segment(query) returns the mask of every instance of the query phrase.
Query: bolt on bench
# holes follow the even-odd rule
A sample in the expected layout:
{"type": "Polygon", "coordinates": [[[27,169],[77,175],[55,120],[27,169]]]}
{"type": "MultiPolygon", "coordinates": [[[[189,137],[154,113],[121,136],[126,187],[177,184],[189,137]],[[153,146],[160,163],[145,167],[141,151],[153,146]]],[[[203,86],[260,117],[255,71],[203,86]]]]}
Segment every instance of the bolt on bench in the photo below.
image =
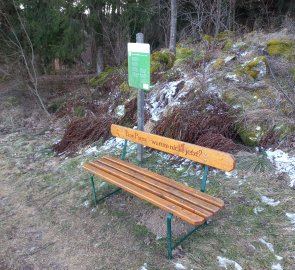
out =
{"type": "Polygon", "coordinates": [[[116,125],[111,125],[111,135],[125,139],[125,142],[121,160],[111,157],[106,156],[98,159],[93,162],[87,162],[83,165],[83,169],[91,173],[91,181],[94,205],[111,195],[123,189],[152,204],[168,212],[167,219],[167,223],[168,259],[172,258],[172,250],[188,237],[201,226],[205,225],[208,220],[221,209],[224,208],[224,201],[204,193],[208,174],[209,166],[215,168],[225,171],[232,171],[235,165],[235,161],[231,154],[187,143],[152,134],[116,125]],[[170,179],[125,161],[124,161],[127,149],[127,142],[128,140],[171,154],[195,161],[204,165],[204,171],[201,184],[201,191],[196,190],[183,184],[170,179]],[[178,217],[195,226],[194,229],[173,245],[172,242],[172,236],[171,223],[173,215],[178,217]],[[96,198],[96,194],[94,182],[94,175],[105,180],[119,188],[99,199],[96,198]]]}

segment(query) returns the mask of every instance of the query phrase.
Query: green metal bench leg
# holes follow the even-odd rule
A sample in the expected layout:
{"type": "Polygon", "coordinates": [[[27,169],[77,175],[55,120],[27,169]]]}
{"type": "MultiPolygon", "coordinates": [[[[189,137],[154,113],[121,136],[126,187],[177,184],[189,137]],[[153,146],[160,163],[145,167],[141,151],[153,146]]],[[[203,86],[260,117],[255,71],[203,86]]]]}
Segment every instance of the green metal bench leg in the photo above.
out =
{"type": "Polygon", "coordinates": [[[122,188],[118,188],[113,191],[105,195],[97,200],[97,204],[98,203],[110,196],[120,191],[121,189],[122,188]]]}
{"type": "Polygon", "coordinates": [[[174,214],[169,213],[167,216],[167,243],[168,259],[172,259],[172,248],[173,250],[172,243],[172,227],[171,223],[173,215],[174,214]]]}
{"type": "Polygon", "coordinates": [[[92,192],[93,196],[94,206],[98,205],[97,204],[96,193],[94,182],[94,176],[92,173],[91,178],[92,192]]]}
{"type": "Polygon", "coordinates": [[[204,172],[202,180],[201,187],[200,191],[203,192],[205,192],[207,179],[209,168],[206,164],[204,167],[204,172]]]}
{"type": "Polygon", "coordinates": [[[97,200],[96,193],[94,182],[94,175],[91,175],[91,182],[92,188],[92,192],[94,204],[95,208],[99,202],[116,193],[122,189],[120,188],[116,189],[113,191],[109,193],[98,199],[97,200]]]}
{"type": "Polygon", "coordinates": [[[168,259],[172,259],[172,250],[178,246],[191,235],[198,229],[202,227],[207,225],[207,223],[206,222],[202,224],[195,227],[195,228],[185,235],[180,239],[173,245],[172,230],[172,222],[173,214],[169,213],[167,216],[167,247],[168,259]]]}

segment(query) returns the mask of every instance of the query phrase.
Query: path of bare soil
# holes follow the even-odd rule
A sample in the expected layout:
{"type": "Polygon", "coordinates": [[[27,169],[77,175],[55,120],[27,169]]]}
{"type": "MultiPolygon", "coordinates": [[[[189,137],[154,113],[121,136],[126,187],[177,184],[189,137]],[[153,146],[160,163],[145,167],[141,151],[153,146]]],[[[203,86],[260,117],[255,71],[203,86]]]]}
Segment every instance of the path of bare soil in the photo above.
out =
{"type": "Polygon", "coordinates": [[[82,205],[81,193],[85,195],[88,191],[83,180],[83,174],[75,174],[75,170],[70,168],[74,165],[68,164],[57,157],[51,156],[47,143],[51,140],[51,133],[45,133],[36,139],[33,135],[15,133],[0,137],[0,220],[1,226],[0,233],[1,237],[0,250],[0,269],[137,269],[148,260],[150,266],[155,265],[156,269],[166,269],[163,264],[167,263],[163,254],[158,254],[129,232],[130,221],[124,217],[108,213],[108,208],[103,205],[93,210],[82,205]],[[66,176],[64,168],[69,170],[66,176]]]}

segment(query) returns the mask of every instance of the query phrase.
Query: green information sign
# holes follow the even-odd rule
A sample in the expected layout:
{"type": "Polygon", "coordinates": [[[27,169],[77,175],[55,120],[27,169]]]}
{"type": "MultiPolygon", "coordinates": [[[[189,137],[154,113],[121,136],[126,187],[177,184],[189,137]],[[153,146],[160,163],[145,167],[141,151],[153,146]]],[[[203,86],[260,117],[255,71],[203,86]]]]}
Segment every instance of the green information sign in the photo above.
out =
{"type": "Polygon", "coordinates": [[[130,87],[146,90],[146,91],[150,89],[150,45],[143,43],[128,43],[128,82],[130,87]]]}

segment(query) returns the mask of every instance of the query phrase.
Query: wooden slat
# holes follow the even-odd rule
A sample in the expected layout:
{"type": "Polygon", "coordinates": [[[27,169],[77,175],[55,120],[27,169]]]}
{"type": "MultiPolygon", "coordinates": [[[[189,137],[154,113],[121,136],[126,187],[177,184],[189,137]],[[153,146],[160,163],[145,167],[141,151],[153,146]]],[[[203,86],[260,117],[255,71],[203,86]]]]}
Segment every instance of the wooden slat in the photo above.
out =
{"type": "Polygon", "coordinates": [[[227,153],[203,147],[191,144],[160,136],[124,127],[112,124],[111,131],[112,135],[121,138],[129,140],[134,142],[140,144],[162,151],[195,161],[221,170],[228,171],[232,171],[235,166],[235,161],[232,155],[227,153]]]}
{"type": "Polygon", "coordinates": [[[195,197],[202,200],[206,202],[214,205],[220,208],[224,208],[224,203],[223,201],[219,199],[202,192],[196,190],[192,188],[170,179],[147,170],[143,168],[141,168],[133,164],[129,163],[125,161],[119,160],[115,158],[107,157],[103,157],[104,160],[106,160],[114,162],[115,164],[119,164],[125,167],[133,170],[133,171],[154,179],[173,188],[175,188],[185,193],[195,197]]]}
{"type": "Polygon", "coordinates": [[[158,188],[140,180],[129,175],[127,175],[121,172],[121,173],[116,170],[116,168],[112,168],[103,164],[99,163],[94,163],[90,162],[88,163],[98,169],[117,177],[133,185],[143,189],[153,194],[185,209],[198,215],[207,219],[211,217],[213,213],[206,210],[202,208],[180,198],[166,191],[161,190],[158,188]]]}
{"type": "Polygon", "coordinates": [[[120,164],[115,163],[109,160],[102,158],[103,159],[96,160],[95,163],[104,165],[109,166],[109,169],[114,168],[116,174],[120,173],[130,177],[134,178],[138,181],[142,181],[155,188],[161,192],[166,192],[174,196],[178,197],[179,200],[184,201],[184,203],[192,204],[192,207],[196,206],[201,208],[212,213],[218,212],[221,208],[209,203],[208,203],[203,200],[197,198],[180,190],[176,186],[172,187],[169,185],[163,183],[132,170],[125,167],[120,164]]]}
{"type": "Polygon", "coordinates": [[[180,207],[145,190],[123,180],[113,175],[100,170],[94,167],[88,162],[83,165],[83,169],[88,171],[94,174],[99,177],[100,177],[117,186],[147,201],[182,219],[194,225],[199,225],[205,222],[204,218],[189,211],[180,207]]]}

